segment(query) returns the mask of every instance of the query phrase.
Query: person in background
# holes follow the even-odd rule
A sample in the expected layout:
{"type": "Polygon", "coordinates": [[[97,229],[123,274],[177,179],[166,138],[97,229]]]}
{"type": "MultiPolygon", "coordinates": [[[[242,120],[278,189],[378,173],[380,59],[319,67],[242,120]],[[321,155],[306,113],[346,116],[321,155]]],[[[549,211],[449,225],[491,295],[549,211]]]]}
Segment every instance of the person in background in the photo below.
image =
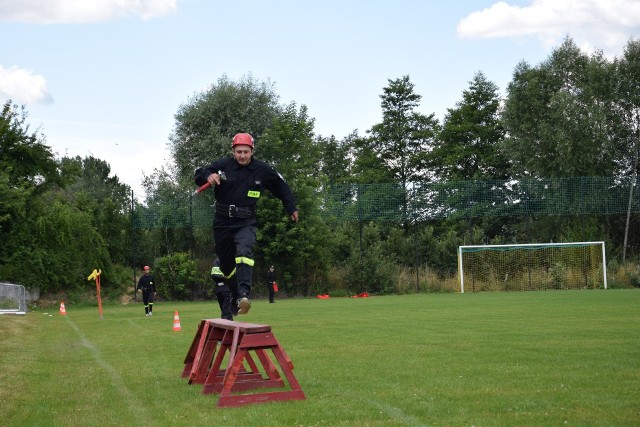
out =
{"type": "Polygon", "coordinates": [[[267,284],[267,288],[269,293],[269,303],[274,303],[275,291],[274,286],[276,279],[275,273],[273,264],[271,265],[266,275],[267,284]]]}
{"type": "Polygon", "coordinates": [[[256,204],[265,189],[281,200],[285,210],[294,222],[298,223],[298,211],[294,195],[282,176],[270,165],[253,157],[254,151],[254,139],[249,133],[238,133],[233,138],[231,146],[232,156],[217,160],[207,167],[197,169],[193,178],[197,186],[209,185],[214,187],[215,206],[214,231],[214,241],[216,253],[220,260],[220,268],[227,284],[237,302],[238,314],[247,314],[252,304],[249,299],[252,283],[254,260],[253,249],[256,239],[257,224],[256,213],[256,204]]]}
{"type": "Polygon", "coordinates": [[[153,305],[154,297],[156,293],[155,281],[154,277],[150,273],[150,267],[145,265],[144,270],[144,274],[140,278],[138,282],[136,288],[136,292],[141,289],[142,293],[145,312],[145,316],[152,317],[153,305]]]}

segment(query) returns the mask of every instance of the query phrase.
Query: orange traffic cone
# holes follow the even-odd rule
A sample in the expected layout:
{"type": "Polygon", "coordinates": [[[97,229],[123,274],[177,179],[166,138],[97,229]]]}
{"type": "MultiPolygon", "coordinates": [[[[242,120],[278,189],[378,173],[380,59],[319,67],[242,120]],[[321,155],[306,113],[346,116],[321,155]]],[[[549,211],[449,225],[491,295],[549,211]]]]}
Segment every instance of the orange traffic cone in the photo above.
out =
{"type": "Polygon", "coordinates": [[[65,315],[67,314],[66,311],[65,306],[63,300],[60,305],[60,313],[61,315],[65,315]]]}
{"type": "Polygon", "coordinates": [[[173,331],[181,331],[180,319],[179,318],[178,311],[176,311],[174,312],[173,331]]]}

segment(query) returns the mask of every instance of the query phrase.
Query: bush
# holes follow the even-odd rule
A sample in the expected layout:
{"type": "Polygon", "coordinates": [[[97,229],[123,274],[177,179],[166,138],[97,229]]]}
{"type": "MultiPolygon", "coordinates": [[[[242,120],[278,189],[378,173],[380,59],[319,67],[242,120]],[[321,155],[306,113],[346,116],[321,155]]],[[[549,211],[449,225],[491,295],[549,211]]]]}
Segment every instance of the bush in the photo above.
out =
{"type": "MultiPolygon", "coordinates": [[[[131,268],[121,265],[112,265],[109,276],[101,275],[101,296],[103,300],[116,301],[123,295],[135,289],[135,285],[131,268]]],[[[95,288],[95,281],[90,282],[95,288]]]]}
{"type": "Polygon", "coordinates": [[[193,291],[202,280],[197,273],[196,262],[192,259],[188,253],[174,253],[174,254],[159,258],[155,263],[154,267],[156,282],[156,288],[157,292],[167,299],[178,300],[187,300],[193,291]]]}
{"type": "Polygon", "coordinates": [[[626,264],[621,264],[615,261],[612,261],[607,268],[608,272],[608,287],[612,289],[636,288],[640,288],[640,264],[629,262],[624,263],[626,264]]]}
{"type": "Polygon", "coordinates": [[[348,282],[348,289],[355,294],[366,292],[379,294],[394,293],[393,278],[393,273],[395,270],[390,262],[381,257],[376,251],[368,251],[361,255],[355,253],[350,257],[347,269],[349,272],[347,280],[348,282]]]}

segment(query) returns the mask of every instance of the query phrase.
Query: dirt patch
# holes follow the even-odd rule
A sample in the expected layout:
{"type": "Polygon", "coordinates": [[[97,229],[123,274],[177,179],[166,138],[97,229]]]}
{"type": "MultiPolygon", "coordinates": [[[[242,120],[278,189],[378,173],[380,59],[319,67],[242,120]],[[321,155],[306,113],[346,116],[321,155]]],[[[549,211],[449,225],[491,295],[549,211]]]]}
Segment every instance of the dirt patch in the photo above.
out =
{"type": "Polygon", "coordinates": [[[134,289],[135,288],[132,287],[128,288],[126,293],[121,296],[120,295],[119,301],[121,304],[126,305],[133,303],[135,303],[135,296],[134,289]]]}

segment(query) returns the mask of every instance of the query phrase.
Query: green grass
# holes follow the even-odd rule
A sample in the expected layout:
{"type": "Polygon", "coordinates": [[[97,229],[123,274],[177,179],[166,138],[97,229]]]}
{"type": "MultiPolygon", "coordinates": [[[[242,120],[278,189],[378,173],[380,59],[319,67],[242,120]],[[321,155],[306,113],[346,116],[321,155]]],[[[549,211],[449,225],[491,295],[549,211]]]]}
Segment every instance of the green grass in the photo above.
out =
{"type": "Polygon", "coordinates": [[[254,300],[252,311],[238,320],[269,324],[295,365],[294,372],[308,399],[304,400],[251,405],[238,408],[216,408],[217,394],[201,395],[202,385],[190,385],[180,376],[185,358],[200,319],[219,316],[217,303],[156,303],[153,318],[145,318],[142,304],[104,307],[104,320],[99,319],[97,308],[66,306],[68,316],[60,316],[57,310],[36,309],[25,316],[0,316],[0,420],[6,426],[174,426],[199,425],[250,426],[415,426],[420,425],[479,426],[638,425],[640,421],[640,291],[634,290],[534,292],[463,294],[426,294],[383,297],[279,300],[274,304],[254,300]],[[182,332],[172,331],[174,309],[179,310],[182,332]]]}

